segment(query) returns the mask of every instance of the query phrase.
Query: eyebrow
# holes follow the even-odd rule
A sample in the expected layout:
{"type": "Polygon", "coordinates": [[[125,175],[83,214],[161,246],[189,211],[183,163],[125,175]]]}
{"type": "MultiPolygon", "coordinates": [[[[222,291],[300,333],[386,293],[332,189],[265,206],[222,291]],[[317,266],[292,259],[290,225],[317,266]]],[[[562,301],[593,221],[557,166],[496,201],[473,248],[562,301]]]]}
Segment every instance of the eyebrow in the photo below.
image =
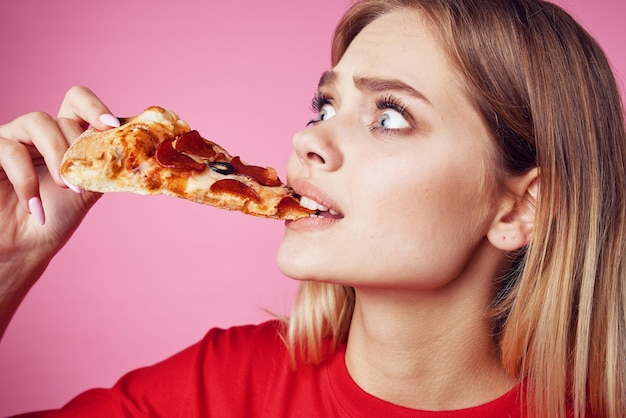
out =
{"type": "MultiPolygon", "coordinates": [[[[362,91],[372,92],[393,91],[400,91],[405,93],[430,105],[433,105],[424,94],[401,80],[395,79],[389,79],[374,77],[353,76],[353,78],[354,83],[357,88],[362,91]]],[[[338,75],[334,70],[328,70],[321,75],[318,85],[318,89],[328,86],[336,82],[338,75]]]]}

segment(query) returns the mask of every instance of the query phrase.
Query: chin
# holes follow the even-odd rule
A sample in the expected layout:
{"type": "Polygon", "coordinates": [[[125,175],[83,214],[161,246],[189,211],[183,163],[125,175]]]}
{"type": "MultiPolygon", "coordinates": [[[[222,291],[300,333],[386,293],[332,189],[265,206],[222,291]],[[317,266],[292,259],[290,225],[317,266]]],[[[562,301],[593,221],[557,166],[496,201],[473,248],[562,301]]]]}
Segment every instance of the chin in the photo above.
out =
{"type": "Polygon", "coordinates": [[[288,246],[283,243],[279,248],[276,258],[278,267],[283,274],[290,278],[298,280],[306,280],[310,279],[312,266],[309,266],[302,255],[302,251],[293,250],[288,246]]]}
{"type": "Polygon", "coordinates": [[[327,281],[326,275],[331,272],[326,272],[324,267],[333,263],[328,263],[323,255],[311,250],[301,245],[293,245],[296,243],[283,241],[280,246],[277,253],[276,259],[278,267],[283,274],[292,279],[299,280],[327,281]]]}

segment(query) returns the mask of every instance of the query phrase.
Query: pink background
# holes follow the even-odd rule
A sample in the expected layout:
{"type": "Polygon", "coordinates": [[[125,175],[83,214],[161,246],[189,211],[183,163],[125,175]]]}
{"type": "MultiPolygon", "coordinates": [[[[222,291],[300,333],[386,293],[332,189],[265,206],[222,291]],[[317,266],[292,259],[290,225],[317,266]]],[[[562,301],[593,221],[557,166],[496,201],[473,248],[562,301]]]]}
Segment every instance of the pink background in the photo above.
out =
{"type": "MultiPolygon", "coordinates": [[[[37,109],[55,113],[66,89],[77,83],[91,87],[118,116],[133,115],[154,103],[174,110],[202,133],[253,163],[277,167],[283,178],[292,135],[312,117],[308,107],[320,73],[327,68],[330,37],[334,25],[348,4],[348,0],[295,1],[291,0],[167,1],[110,0],[97,2],[78,0],[1,0],[0,5],[0,122],[37,109]]],[[[97,386],[109,386],[126,371],[158,361],[196,341],[211,327],[260,322],[270,317],[266,310],[281,314],[287,313],[297,283],[283,277],[274,264],[275,252],[282,235],[282,223],[219,210],[173,198],[116,194],[104,196],[25,300],[0,345],[0,416],[34,409],[58,407],[80,391],[97,386]]],[[[609,55],[621,80],[626,77],[625,25],[626,7],[623,0],[560,0],[598,39],[609,55]]]]}

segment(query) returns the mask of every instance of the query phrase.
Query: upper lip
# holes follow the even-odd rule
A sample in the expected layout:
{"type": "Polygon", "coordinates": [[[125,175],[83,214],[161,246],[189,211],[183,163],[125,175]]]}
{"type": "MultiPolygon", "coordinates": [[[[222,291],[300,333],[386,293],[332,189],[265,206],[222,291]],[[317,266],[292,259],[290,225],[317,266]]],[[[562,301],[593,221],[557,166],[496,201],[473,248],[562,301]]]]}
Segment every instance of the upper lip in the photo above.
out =
{"type": "Polygon", "coordinates": [[[301,196],[312,200],[322,208],[310,208],[313,209],[317,209],[321,211],[328,210],[337,213],[337,214],[342,213],[335,202],[319,188],[308,181],[304,179],[295,179],[291,182],[291,186],[295,192],[301,196]]]}

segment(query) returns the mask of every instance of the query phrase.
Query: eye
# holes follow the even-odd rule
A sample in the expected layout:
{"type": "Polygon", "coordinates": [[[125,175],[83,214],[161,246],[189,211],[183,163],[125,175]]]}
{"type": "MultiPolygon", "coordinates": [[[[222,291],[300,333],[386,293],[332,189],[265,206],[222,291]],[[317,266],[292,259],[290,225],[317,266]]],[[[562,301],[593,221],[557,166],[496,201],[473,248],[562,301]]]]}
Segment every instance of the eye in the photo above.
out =
{"type": "Polygon", "coordinates": [[[327,120],[333,117],[336,113],[335,109],[332,104],[328,103],[322,105],[319,111],[315,120],[316,121],[322,121],[327,120]]]}
{"type": "Polygon", "coordinates": [[[375,118],[370,127],[371,131],[391,134],[409,132],[414,125],[414,120],[407,109],[400,100],[391,95],[387,96],[376,101],[376,109],[375,118]]]}
{"type": "Polygon", "coordinates": [[[329,98],[324,95],[320,93],[313,98],[311,105],[311,110],[317,114],[315,119],[312,120],[307,123],[307,126],[323,121],[327,120],[336,115],[336,111],[329,98]]]}
{"type": "Polygon", "coordinates": [[[405,129],[410,127],[410,125],[404,117],[399,111],[392,109],[388,109],[381,113],[376,122],[377,126],[384,129],[397,130],[405,129]]]}

